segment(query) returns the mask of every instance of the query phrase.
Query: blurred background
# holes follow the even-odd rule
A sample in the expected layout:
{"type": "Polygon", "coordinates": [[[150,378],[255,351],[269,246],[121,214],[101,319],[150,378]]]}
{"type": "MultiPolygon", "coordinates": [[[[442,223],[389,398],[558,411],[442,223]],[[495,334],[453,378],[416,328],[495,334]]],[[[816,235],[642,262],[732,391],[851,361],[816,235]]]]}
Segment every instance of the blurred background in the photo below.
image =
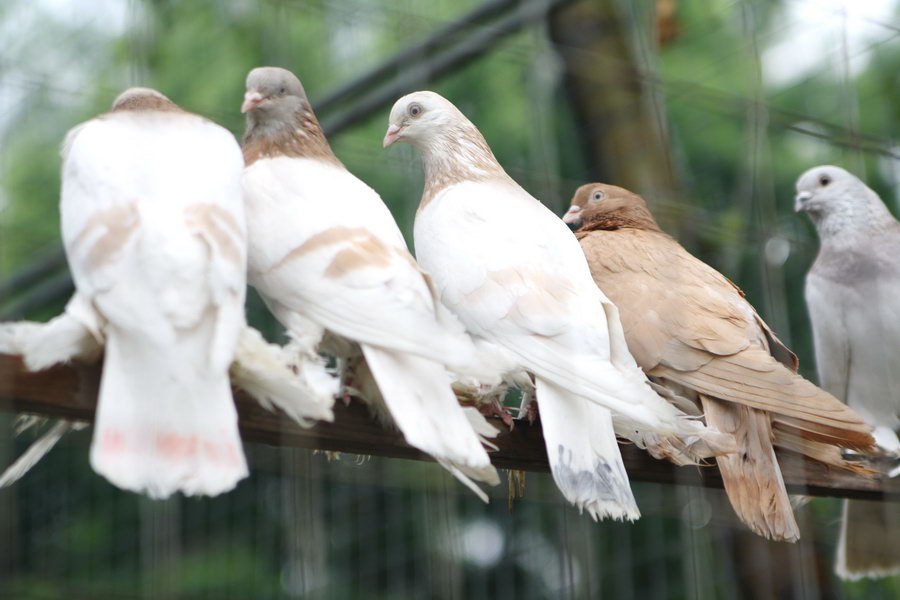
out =
{"type": "MultiPolygon", "coordinates": [[[[401,94],[428,87],[450,98],[478,126],[511,176],[560,215],[577,185],[593,179],[634,188],[647,198],[664,228],[695,254],[737,282],[781,338],[799,354],[803,374],[815,378],[810,329],[802,296],[803,278],[817,251],[815,232],[805,217],[793,214],[794,180],[808,167],[827,162],[853,170],[896,211],[900,190],[900,5],[897,0],[520,0],[2,0],[0,15],[0,319],[46,319],[60,311],[72,290],[60,248],[58,226],[59,146],[68,128],[107,109],[115,95],[130,85],[153,86],[187,109],[217,121],[240,137],[244,124],[239,111],[247,70],[259,65],[282,65],[300,76],[341,161],[382,195],[408,236],[423,183],[420,166],[410,147],[380,149],[390,106],[401,94]]],[[[817,498],[797,513],[804,539],[798,545],[767,543],[742,530],[720,491],[642,483],[633,484],[644,517],[636,524],[594,523],[564,504],[548,475],[528,474],[525,498],[508,508],[504,484],[486,507],[435,464],[346,456],[336,462],[309,451],[247,445],[252,476],[223,498],[152,501],[113,488],[89,469],[90,429],[71,435],[14,488],[0,490],[0,597],[7,598],[769,598],[898,598],[900,580],[840,584],[831,574],[841,503],[817,498]]],[[[22,451],[34,437],[12,438],[13,415],[0,414],[0,466],[22,451]]],[[[249,298],[250,321],[278,341],[282,332],[256,298],[249,298]]]]}

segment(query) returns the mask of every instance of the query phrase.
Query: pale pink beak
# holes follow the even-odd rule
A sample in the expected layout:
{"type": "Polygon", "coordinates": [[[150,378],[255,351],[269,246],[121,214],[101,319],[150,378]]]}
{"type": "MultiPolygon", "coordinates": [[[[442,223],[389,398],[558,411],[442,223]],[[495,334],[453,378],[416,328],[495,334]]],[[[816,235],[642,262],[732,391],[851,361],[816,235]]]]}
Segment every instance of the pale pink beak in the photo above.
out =
{"type": "Polygon", "coordinates": [[[261,93],[257,91],[252,90],[245,93],[243,104],[241,107],[241,113],[245,113],[253,109],[261,103],[265,99],[261,93]]]}
{"type": "Polygon", "coordinates": [[[400,136],[402,128],[401,126],[392,124],[389,127],[383,140],[383,148],[386,148],[393,144],[400,136]]]}
{"type": "Polygon", "coordinates": [[[562,219],[566,224],[573,225],[578,225],[581,220],[580,214],[582,210],[582,208],[576,205],[572,205],[564,215],[562,219]]]}

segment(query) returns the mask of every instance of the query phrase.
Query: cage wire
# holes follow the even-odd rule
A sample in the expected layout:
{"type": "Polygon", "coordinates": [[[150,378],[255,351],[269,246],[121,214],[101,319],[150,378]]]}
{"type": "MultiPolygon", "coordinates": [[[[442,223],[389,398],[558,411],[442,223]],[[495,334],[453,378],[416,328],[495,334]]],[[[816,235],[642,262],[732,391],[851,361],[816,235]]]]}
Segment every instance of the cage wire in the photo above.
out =
{"type": "MultiPolygon", "coordinates": [[[[585,52],[598,72],[628,72],[618,86],[637,86],[652,132],[646,153],[662,151],[662,173],[640,190],[687,248],[739,283],[762,314],[801,357],[805,375],[813,376],[809,328],[802,301],[802,276],[815,254],[814,233],[790,214],[794,179],[806,166],[836,161],[866,179],[896,209],[900,155],[895,114],[875,114],[897,104],[897,86],[870,84],[877,71],[900,65],[900,29],[896,4],[876,17],[851,10],[850,4],[757,0],[699,3],[672,0],[677,33],[668,41],[657,36],[662,1],[601,1],[628,50],[618,55],[600,54],[547,34],[554,9],[573,2],[530,1],[536,16],[521,26],[497,25],[527,2],[237,0],[221,3],[101,2],[92,16],[73,18],[76,3],[15,1],[0,6],[0,30],[12,41],[0,67],[0,195],[0,276],[2,316],[48,317],[58,312],[72,289],[60,254],[56,223],[58,144],[69,127],[100,111],[127,84],[153,85],[239,134],[243,125],[237,112],[245,71],[258,64],[280,64],[298,72],[314,102],[435,32],[446,33],[446,49],[420,51],[344,97],[327,97],[322,123],[353,122],[332,136],[336,152],[349,168],[381,192],[408,236],[423,181],[416,157],[408,148],[385,154],[379,144],[391,100],[377,104],[383,90],[431,88],[447,94],[482,130],[507,172],[559,214],[574,189],[598,173],[578,141],[581,125],[572,111],[561,52],[585,52]],[[821,47],[819,61],[784,84],[767,81],[768,57],[785,39],[809,37],[838,19],[839,43],[821,47]],[[452,68],[441,59],[476,42],[485,48],[452,68]],[[484,14],[467,24],[458,17],[481,6],[484,14]],[[818,10],[818,21],[809,21],[803,7],[818,10]]],[[[563,502],[549,475],[528,473],[525,496],[507,509],[505,483],[485,506],[435,464],[348,455],[335,458],[307,450],[246,444],[251,476],[233,492],[214,499],[178,497],[156,502],[116,490],[92,472],[87,462],[90,429],[68,435],[23,481],[0,492],[0,596],[12,598],[548,598],[741,598],[770,597],[891,598],[900,592],[897,580],[841,584],[831,574],[840,502],[818,498],[796,512],[804,537],[797,545],[771,544],[753,536],[735,518],[722,491],[696,487],[687,468],[679,486],[631,482],[643,516],[636,524],[594,523],[563,502]]],[[[251,294],[250,319],[274,340],[281,329],[251,294]]],[[[5,464],[34,438],[0,437],[0,459],[5,464]]],[[[11,418],[2,416],[1,431],[12,432],[11,418]]]]}

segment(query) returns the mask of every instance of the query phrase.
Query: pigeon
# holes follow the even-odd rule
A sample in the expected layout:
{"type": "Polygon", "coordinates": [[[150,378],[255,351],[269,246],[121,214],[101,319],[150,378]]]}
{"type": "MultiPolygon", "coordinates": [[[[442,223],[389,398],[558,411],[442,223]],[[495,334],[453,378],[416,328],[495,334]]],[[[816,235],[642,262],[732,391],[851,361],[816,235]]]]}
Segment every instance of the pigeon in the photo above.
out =
{"type": "Polygon", "coordinates": [[[840,448],[865,448],[871,444],[870,428],[841,402],[796,374],[797,358],[781,342],[731,281],[692,255],[659,228],[642,197],[618,186],[596,183],[579,186],[563,221],[578,228],[576,233],[596,283],[619,307],[628,347],[645,373],[662,389],[700,405],[708,425],[735,435],[740,452],[716,458],[727,494],[739,518],[756,533],[768,539],[793,542],[801,537],[772,443],[819,458],[820,453],[831,466],[855,468],[841,457],[840,448]]]}
{"type": "MultiPolygon", "coordinates": [[[[329,373],[323,361],[314,357],[299,361],[291,350],[266,342],[260,332],[245,324],[239,337],[230,371],[232,382],[270,411],[281,410],[301,426],[310,427],[320,420],[333,421],[332,403],[339,389],[337,379],[329,373]]],[[[104,341],[99,321],[90,328],[84,324],[97,319],[81,305],[85,298],[76,294],[67,305],[64,313],[46,323],[20,322],[0,324],[0,353],[20,356],[29,371],[41,371],[54,365],[73,362],[88,365],[97,362],[102,356],[104,341]]],[[[53,418],[52,423],[0,476],[0,488],[12,485],[28,472],[69,432],[83,429],[88,423],[53,418]]],[[[16,430],[17,436],[29,429],[36,429],[34,419],[27,416],[16,430]]]]}
{"type": "MultiPolygon", "coordinates": [[[[807,213],[821,238],[819,253],[806,278],[805,296],[811,320],[817,368],[821,386],[842,400],[874,427],[874,438],[883,453],[895,459],[900,455],[897,433],[900,428],[900,375],[896,365],[900,349],[900,223],[893,217],[878,195],[852,174],[836,166],[819,166],[806,171],[796,182],[795,210],[807,213]]],[[[851,500],[845,503],[836,567],[837,574],[844,579],[885,576],[900,573],[900,505],[891,502],[877,503],[851,500]]]]}
{"type": "Polygon", "coordinates": [[[629,353],[616,308],[593,283],[586,260],[570,231],[555,215],[513,181],[497,161],[481,133],[454,105],[436,93],[425,91],[405,95],[393,105],[383,146],[401,141],[412,144],[421,154],[425,175],[424,189],[415,220],[414,239],[418,261],[433,279],[440,298],[475,338],[494,345],[514,367],[534,375],[537,404],[552,475],[564,497],[581,511],[596,519],[636,520],[639,514],[613,430],[702,437],[711,434],[698,422],[687,417],[655,393],[629,353]]]}
{"type": "Polygon", "coordinates": [[[111,111],[72,129],[64,142],[60,209],[63,240],[85,326],[104,344],[105,352],[90,459],[94,470],[121,488],[164,499],[174,493],[216,495],[232,489],[247,473],[228,374],[243,323],[246,249],[240,182],[242,163],[239,147],[228,131],[202,118],[186,112],[155,90],[132,87],[117,98],[111,111]]]}
{"type": "Polygon", "coordinates": [[[249,281],[301,351],[315,352],[317,348],[328,349],[345,361],[345,371],[365,373],[368,384],[356,382],[356,388],[370,390],[362,396],[373,405],[377,415],[397,426],[410,445],[428,454],[487,502],[487,496],[472,480],[498,485],[500,480],[482,444],[482,433],[496,431],[481,417],[463,410],[453,393],[448,368],[475,370],[478,351],[460,323],[452,321],[436,300],[429,277],[419,268],[388,208],[377,193],[347,170],[332,151],[299,80],[289,70],[262,66],[249,72],[242,110],[248,116],[243,148],[246,165],[243,181],[249,240],[249,281]]]}
{"type": "MultiPolygon", "coordinates": [[[[330,408],[338,385],[319,362],[296,363],[244,322],[243,303],[246,286],[246,236],[240,182],[244,163],[237,142],[226,130],[198,116],[187,113],[154,89],[131,88],[116,98],[111,111],[73,129],[64,142],[61,210],[64,243],[77,290],[62,314],[47,323],[0,323],[0,352],[22,356],[26,368],[36,372],[66,362],[95,363],[106,350],[91,456],[92,467],[117,486],[163,499],[173,493],[215,495],[233,488],[247,473],[228,376],[268,408],[278,407],[302,424],[334,419],[330,408]]],[[[23,476],[67,431],[84,427],[81,423],[58,420],[0,478],[0,488],[23,476]]]]}

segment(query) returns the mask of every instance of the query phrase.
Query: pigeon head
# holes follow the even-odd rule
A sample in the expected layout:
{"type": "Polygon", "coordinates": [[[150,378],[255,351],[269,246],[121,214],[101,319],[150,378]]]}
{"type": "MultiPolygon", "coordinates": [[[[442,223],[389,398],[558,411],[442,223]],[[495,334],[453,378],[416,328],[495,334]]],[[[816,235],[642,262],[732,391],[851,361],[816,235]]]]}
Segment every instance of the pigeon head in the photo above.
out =
{"type": "Polygon", "coordinates": [[[808,212],[815,221],[815,215],[833,210],[839,210],[843,205],[852,203],[855,197],[865,186],[854,175],[839,167],[827,165],[810,168],[799,177],[796,183],[795,212],[808,212]]]}
{"type": "Polygon", "coordinates": [[[877,194],[851,173],[839,167],[827,165],[810,168],[799,177],[796,184],[795,211],[807,213],[821,234],[838,232],[843,229],[863,229],[893,221],[893,218],[877,194]]]}
{"type": "Polygon", "coordinates": [[[276,67],[260,67],[251,70],[246,79],[246,91],[241,109],[241,113],[248,113],[250,118],[260,123],[280,121],[285,122],[292,122],[298,113],[309,103],[304,89],[298,78],[288,70],[276,67]]]}
{"type": "Polygon", "coordinates": [[[249,72],[246,82],[246,91],[241,111],[247,114],[246,128],[243,140],[245,162],[248,166],[262,157],[285,156],[312,158],[340,165],[340,161],[335,156],[313,111],[301,82],[292,72],[278,67],[258,67],[249,72]]]}
{"type": "Polygon", "coordinates": [[[392,108],[389,119],[389,125],[383,141],[385,148],[398,141],[408,142],[418,150],[422,157],[425,174],[425,186],[422,199],[423,205],[449,185],[465,181],[483,181],[489,179],[509,179],[496,159],[480,131],[450,102],[434,92],[422,91],[409,94],[399,99],[392,108]]]}
{"type": "Polygon", "coordinates": [[[150,88],[136,87],[132,87],[121,93],[114,101],[111,109],[113,112],[130,111],[182,111],[179,107],[160,92],[150,88]]]}
{"type": "Polygon", "coordinates": [[[478,131],[461,112],[450,102],[438,94],[430,91],[419,91],[404,96],[395,103],[389,116],[389,126],[383,141],[385,148],[397,141],[405,141],[421,148],[429,146],[432,142],[450,135],[469,135],[473,132],[480,137],[478,131]]]}
{"type": "Polygon", "coordinates": [[[633,228],[659,231],[659,227],[650,213],[643,198],[628,190],[617,186],[601,183],[593,183],[580,186],[577,190],[572,199],[570,208],[563,217],[563,221],[577,230],[594,230],[598,229],[613,230],[623,228],[633,228]]]}

